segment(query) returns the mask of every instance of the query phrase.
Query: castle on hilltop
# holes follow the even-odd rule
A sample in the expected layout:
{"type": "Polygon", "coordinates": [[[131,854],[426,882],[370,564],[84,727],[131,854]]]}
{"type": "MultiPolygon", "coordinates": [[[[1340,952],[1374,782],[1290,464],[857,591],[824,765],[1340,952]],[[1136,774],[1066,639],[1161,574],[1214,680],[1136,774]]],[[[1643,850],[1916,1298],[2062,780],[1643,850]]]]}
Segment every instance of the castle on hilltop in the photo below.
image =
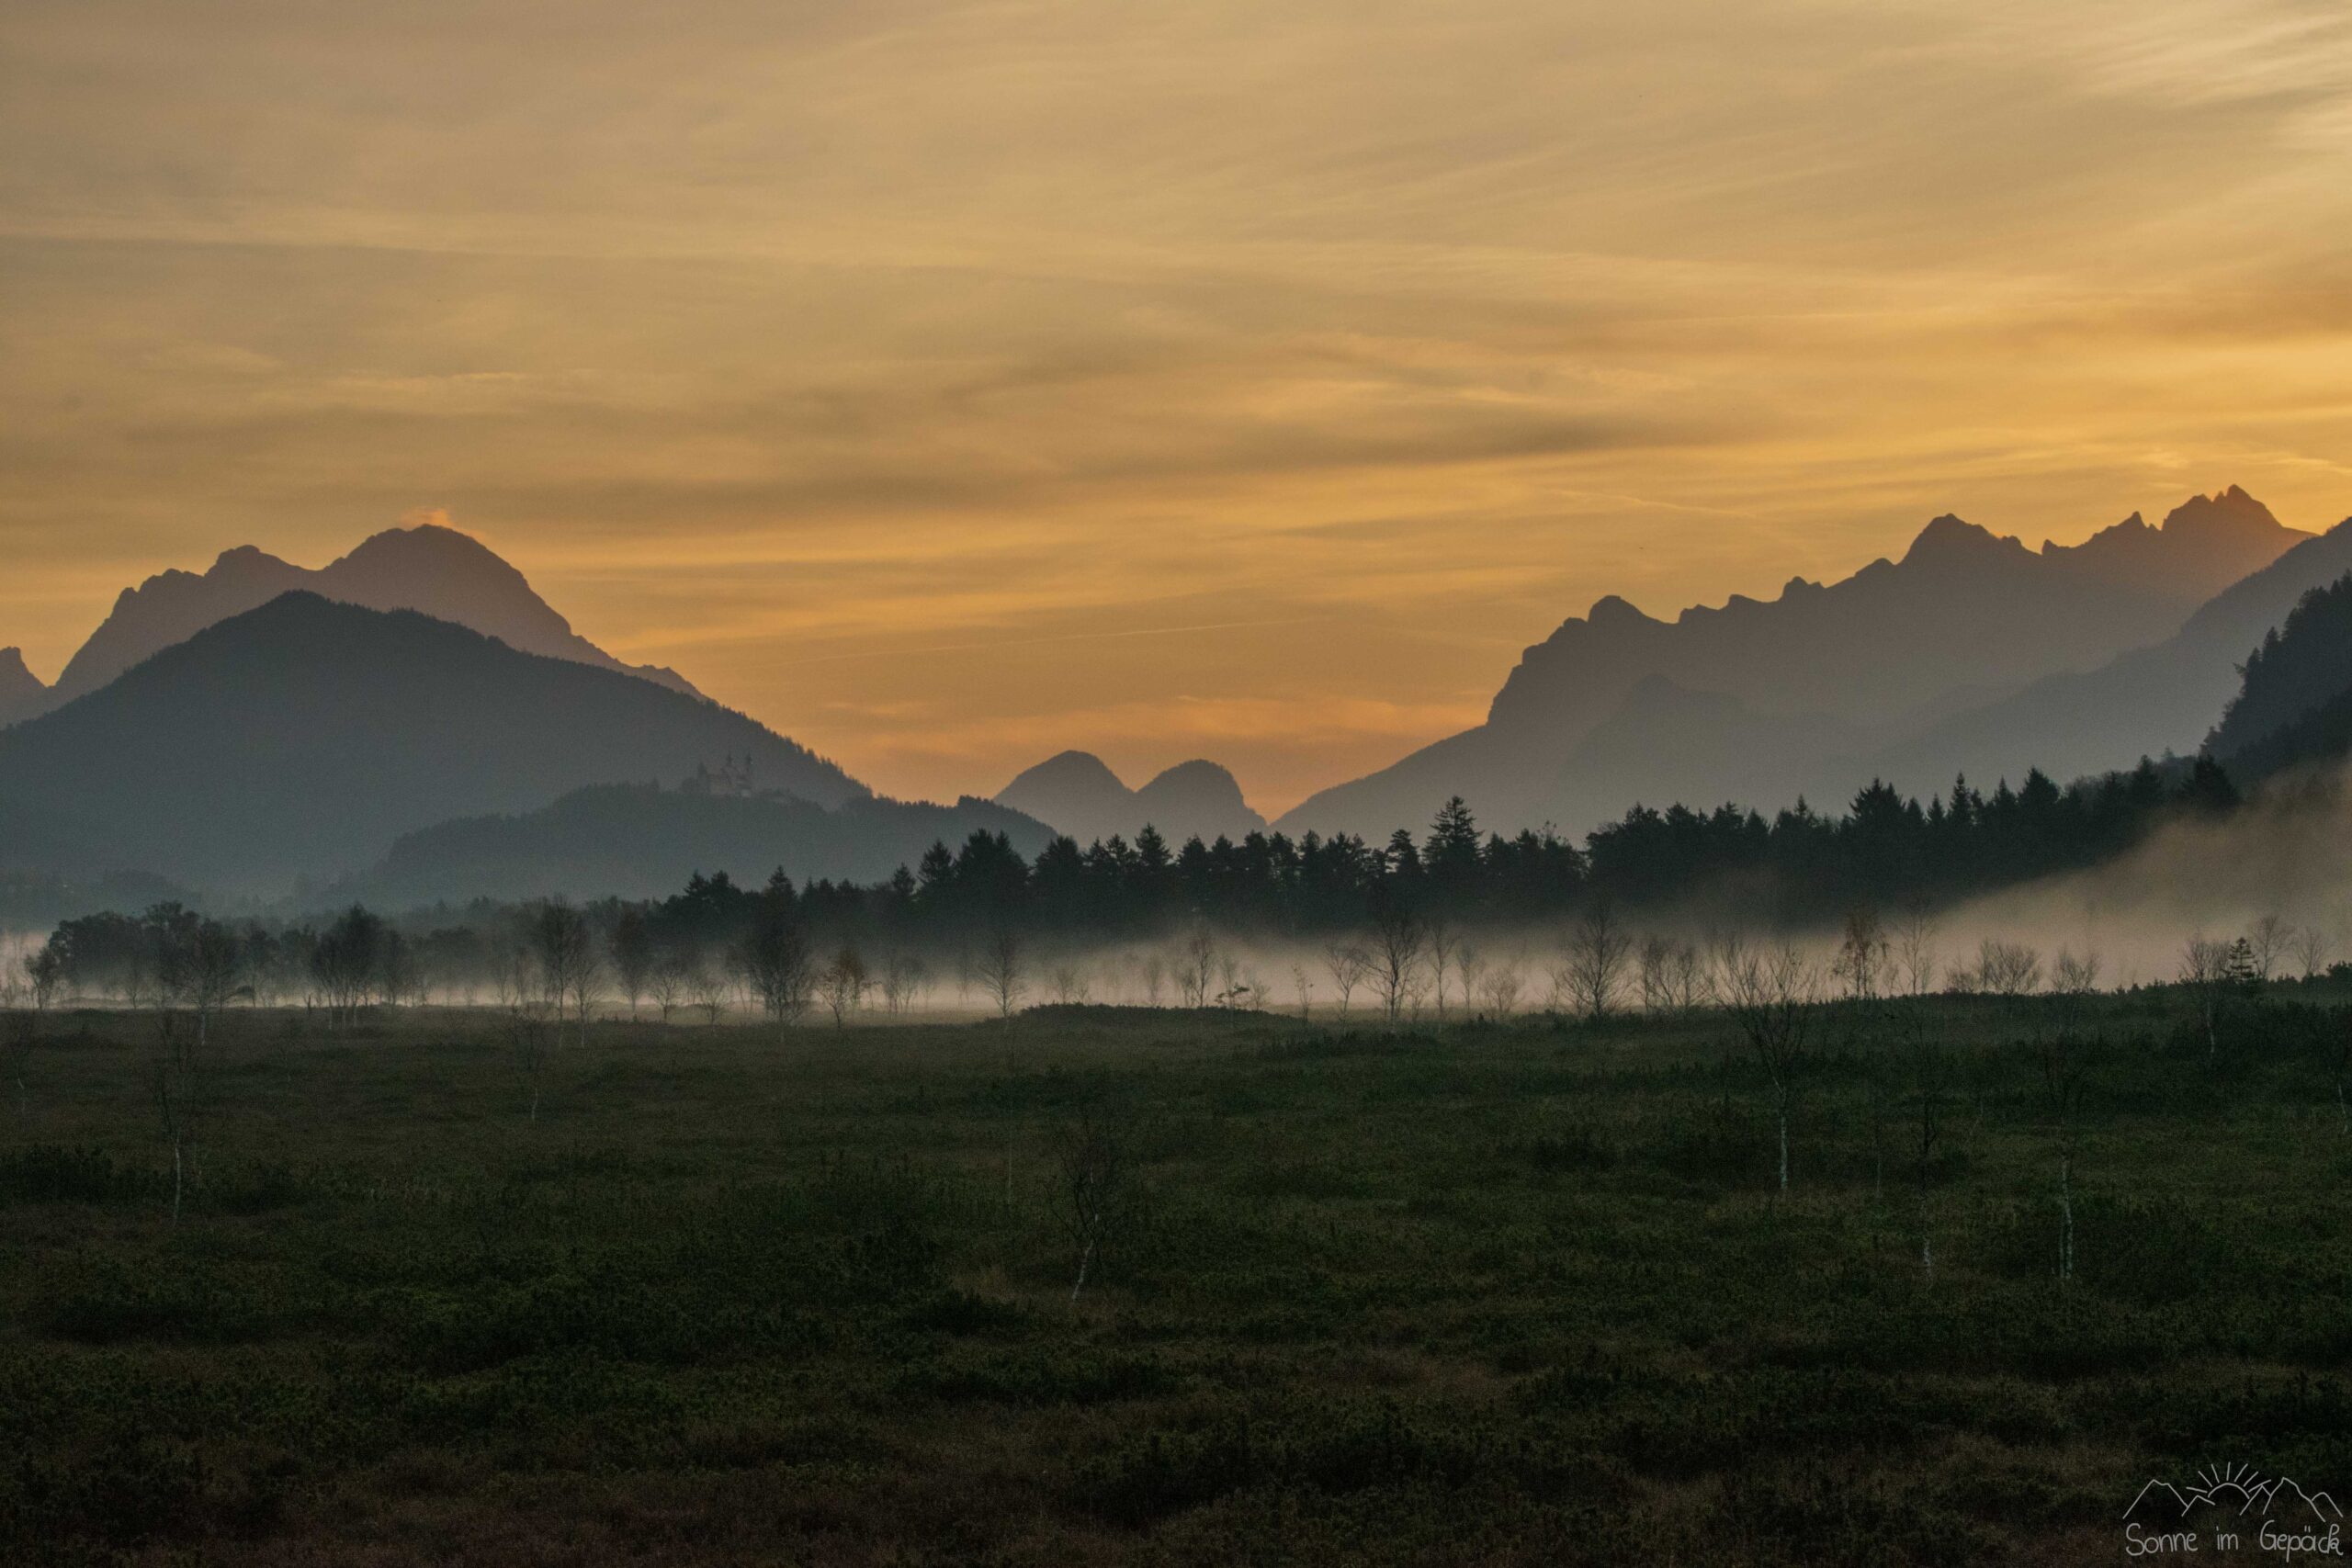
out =
{"type": "Polygon", "coordinates": [[[681,784],[681,793],[706,797],[751,798],[754,794],[752,760],[748,751],[739,761],[731,753],[723,759],[719,769],[715,772],[699,761],[694,773],[681,784]]]}

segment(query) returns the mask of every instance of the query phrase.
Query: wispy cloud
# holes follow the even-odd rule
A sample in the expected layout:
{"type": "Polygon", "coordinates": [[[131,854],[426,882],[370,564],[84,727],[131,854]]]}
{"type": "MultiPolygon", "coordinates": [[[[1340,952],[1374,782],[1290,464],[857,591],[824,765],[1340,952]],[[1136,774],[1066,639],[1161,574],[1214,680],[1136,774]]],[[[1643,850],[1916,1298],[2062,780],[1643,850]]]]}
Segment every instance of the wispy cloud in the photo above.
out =
{"type": "Polygon", "coordinates": [[[429,0],[398,9],[128,0],[20,0],[0,23],[0,533],[17,555],[0,588],[0,635],[53,671],[124,581],[248,540],[313,563],[420,506],[493,537],[592,637],[667,663],[896,787],[941,794],[1000,782],[1044,748],[1130,744],[1139,760],[1216,738],[1258,794],[1304,793],[1473,718],[1520,649],[1609,591],[1658,611],[1854,569],[1947,508],[2027,537],[2078,538],[2123,513],[2236,480],[2306,526],[2342,516],[2352,411],[2352,292],[2337,235],[2352,226],[2352,24],[2334,0],[1579,5],[896,0],[780,7],[750,0],[567,5],[560,48],[537,15],[429,0]],[[1187,699],[1212,695],[1284,717],[1260,732],[1195,735],[1187,699]]]}

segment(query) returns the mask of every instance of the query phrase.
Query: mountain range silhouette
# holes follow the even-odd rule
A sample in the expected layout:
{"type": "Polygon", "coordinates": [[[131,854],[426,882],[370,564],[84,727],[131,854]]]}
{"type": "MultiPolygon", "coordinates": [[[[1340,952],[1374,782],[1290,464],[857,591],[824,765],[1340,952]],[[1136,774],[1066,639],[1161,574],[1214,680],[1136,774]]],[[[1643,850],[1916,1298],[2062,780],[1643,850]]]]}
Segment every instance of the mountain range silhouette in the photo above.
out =
{"type": "Polygon", "coordinates": [[[1878,560],[1835,584],[1793,580],[1770,603],[1741,596],[1662,622],[1610,595],[1524,653],[1477,728],[1438,741],[1369,776],[1317,793],[1276,820],[1277,829],[1382,835],[1399,823],[1422,824],[1453,794],[1472,800],[1486,825],[1506,830],[1547,824],[1578,834],[1640,802],[1770,802],[1805,794],[1840,799],[1875,773],[1921,791],[1942,787],[1957,770],[2017,775],[2034,764],[2061,776],[2129,763],[2181,734],[2191,746],[2229,694],[2235,662],[2347,546],[2285,527],[2257,501],[2234,486],[2185,502],[2153,528],[2136,514],[2075,547],[2029,547],[1949,515],[1930,521],[1899,560],[1878,560]],[[2297,563],[2228,604],[2216,600],[2290,558],[2297,563]],[[2106,674],[2124,656],[2177,640],[2172,651],[2106,674]],[[2112,724],[2084,709],[2101,702],[2130,705],[2112,724]],[[2098,676],[2081,694],[2061,683],[2098,676]]]}
{"type": "MultiPolygon", "coordinates": [[[[380,533],[316,572],[248,547],[225,551],[206,573],[164,572],[123,593],[51,690],[0,649],[0,715],[30,713],[0,732],[0,823],[14,869],[87,876],[130,871],[254,891],[358,874],[395,851],[417,887],[463,884],[453,845],[561,883],[559,849],[632,877],[582,829],[622,834],[626,807],[646,844],[727,846],[729,856],[800,834],[810,874],[863,874],[919,818],[880,808],[853,824],[820,823],[775,801],[833,813],[872,793],[836,765],[700,695],[673,671],[628,666],[580,637],[509,563],[462,533],[431,525],[380,533]],[[609,786],[674,786],[739,753],[767,808],[711,810],[654,796],[574,795],[609,786]]],[[[2134,516],[2075,547],[2028,547],[1949,516],[1928,523],[1905,553],[1826,586],[1795,580],[1771,603],[1741,597],[1660,622],[1610,596],[1525,653],[1479,726],[1300,805],[1273,826],[1385,837],[1461,794],[1490,829],[1550,823],[1577,834],[1636,803],[1840,801],[1874,775],[1925,792],[1963,771],[1982,784],[2039,766],[2060,780],[2199,745],[2238,688],[2239,669],[2307,593],[2352,571],[2352,524],[2316,536],[2283,527],[2259,502],[2234,487],[2185,502],[2154,528],[2134,516]]],[[[1230,773],[1206,759],[1181,763],[1132,789],[1093,754],[1071,750],[1021,773],[989,802],[960,800],[934,826],[1028,836],[1036,822],[1085,841],[1154,827],[1173,844],[1264,830],[1230,773]]],[[[2296,679],[2251,683],[2239,718],[2214,736],[2256,773],[2334,749],[2352,723],[2321,691],[2352,639],[2329,618],[2278,657],[2296,679]],[[2310,717],[2290,735],[2276,722],[2290,707],[2310,717]]]]}
{"type": "Polygon", "coordinates": [[[272,891],[297,878],[323,879],[374,862],[401,835],[458,816],[531,810],[584,784],[684,781],[699,766],[741,756],[761,785],[829,809],[872,793],[839,768],[735,711],[628,672],[517,650],[476,631],[412,611],[375,611],[296,591],[206,628],[141,662],[102,689],[0,732],[0,835],[15,868],[85,875],[132,869],[210,886],[272,891]]]}
{"type": "Polygon", "coordinates": [[[688,694],[700,694],[681,676],[668,668],[628,665],[589,642],[532,589],[522,573],[478,540],[452,528],[428,524],[378,533],[322,569],[306,570],[250,546],[225,550],[204,573],[168,570],[120,592],[111,611],[65,666],[53,688],[41,686],[14,649],[0,650],[0,725],[37,716],[103,687],[142,660],[214,625],[299,590],[330,600],[378,610],[412,610],[496,637],[510,648],[643,677],[688,694]]]}

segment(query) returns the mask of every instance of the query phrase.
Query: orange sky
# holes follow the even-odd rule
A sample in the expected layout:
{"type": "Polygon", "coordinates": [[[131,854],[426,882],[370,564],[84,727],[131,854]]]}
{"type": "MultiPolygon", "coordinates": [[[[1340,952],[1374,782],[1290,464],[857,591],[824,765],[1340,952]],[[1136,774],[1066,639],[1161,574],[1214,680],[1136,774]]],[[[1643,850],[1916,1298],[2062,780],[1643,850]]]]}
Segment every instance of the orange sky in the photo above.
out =
{"type": "Polygon", "coordinates": [[[0,635],[51,677],[125,583],[247,541],[316,566],[371,531],[435,507],[509,556],[588,636],[629,659],[664,662],[893,793],[985,792],[1062,746],[1095,749],[1132,780],[1194,754],[1225,760],[1269,812],[1476,718],[1521,647],[1609,591],[1658,612],[1859,567],[1945,509],[2038,543],[2237,481],[2303,528],[2352,513],[2352,17],[2338,0],[1562,4],[1555,1],[743,4],[346,6],[197,0],[14,0],[0,22],[0,635]]]}

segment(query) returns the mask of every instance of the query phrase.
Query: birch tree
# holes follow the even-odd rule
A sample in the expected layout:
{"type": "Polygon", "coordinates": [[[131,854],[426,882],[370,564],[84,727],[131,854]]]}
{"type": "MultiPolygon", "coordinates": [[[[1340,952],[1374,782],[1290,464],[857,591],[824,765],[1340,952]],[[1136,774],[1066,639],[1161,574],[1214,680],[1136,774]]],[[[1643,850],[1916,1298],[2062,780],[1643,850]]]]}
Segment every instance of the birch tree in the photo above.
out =
{"type": "Polygon", "coordinates": [[[1820,984],[1815,967],[1795,943],[1787,942],[1753,945],[1736,937],[1724,940],[1716,955],[1716,989],[1721,1005],[1766,1074],[1770,1088],[1778,1129],[1778,1189],[1785,1200],[1790,1181],[1790,1124],[1806,1060],[1806,1043],[1820,984]]]}

